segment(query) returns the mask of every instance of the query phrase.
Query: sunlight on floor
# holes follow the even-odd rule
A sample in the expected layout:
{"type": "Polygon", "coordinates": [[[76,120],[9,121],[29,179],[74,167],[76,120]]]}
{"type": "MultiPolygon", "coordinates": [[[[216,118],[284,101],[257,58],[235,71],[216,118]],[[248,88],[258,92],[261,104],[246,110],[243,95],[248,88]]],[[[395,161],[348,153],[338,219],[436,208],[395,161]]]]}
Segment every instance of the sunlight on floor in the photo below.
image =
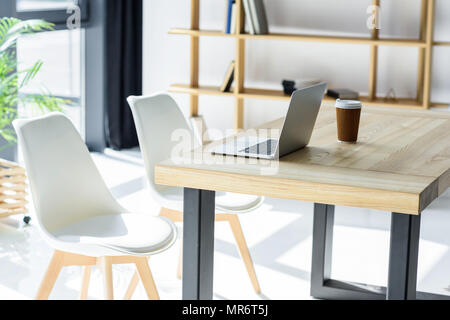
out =
{"type": "MultiPolygon", "coordinates": [[[[309,290],[312,238],[312,204],[300,202],[266,198],[265,204],[256,212],[239,216],[254,262],[263,293],[259,296],[254,292],[238,252],[229,226],[225,223],[216,223],[214,299],[310,299],[309,290]]],[[[341,207],[336,209],[336,225],[334,233],[333,274],[335,278],[379,285],[386,285],[389,247],[389,213],[376,211],[341,207]]],[[[21,221],[22,217],[12,217],[0,221],[0,299],[33,299],[53,251],[41,238],[34,218],[30,226],[25,227],[21,221]]],[[[450,290],[450,238],[447,231],[450,226],[450,193],[434,202],[424,214],[422,222],[418,278],[419,290],[447,294],[450,290]]],[[[151,199],[146,189],[146,178],[142,162],[138,151],[118,152],[109,151],[106,155],[92,154],[107,184],[123,206],[133,211],[157,215],[160,207],[151,199]]],[[[180,240],[171,249],[150,259],[150,264],[160,295],[162,299],[181,299],[181,281],[175,276],[180,252],[180,240]]],[[[63,268],[50,299],[78,299],[81,282],[81,267],[63,268]]],[[[135,268],[130,265],[114,266],[115,297],[122,298],[135,268]]],[[[102,281],[99,273],[94,267],[89,290],[89,299],[102,299],[103,294],[102,281]]],[[[147,299],[143,289],[140,284],[133,299],[147,299]]]]}

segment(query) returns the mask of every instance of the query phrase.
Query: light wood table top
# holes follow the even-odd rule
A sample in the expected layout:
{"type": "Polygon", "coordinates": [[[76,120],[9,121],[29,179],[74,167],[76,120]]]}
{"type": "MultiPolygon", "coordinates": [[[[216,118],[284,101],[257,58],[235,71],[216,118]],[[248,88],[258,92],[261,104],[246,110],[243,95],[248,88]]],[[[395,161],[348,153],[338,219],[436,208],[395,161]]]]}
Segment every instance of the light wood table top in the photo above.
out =
{"type": "MultiPolygon", "coordinates": [[[[309,146],[277,161],[260,160],[210,155],[207,150],[214,145],[182,155],[160,163],[155,169],[155,183],[163,185],[248,194],[290,199],[319,203],[367,208],[400,213],[419,214],[450,186],[450,113],[441,112],[364,107],[362,114],[359,140],[357,144],[341,144],[337,142],[335,108],[325,104],[322,108],[309,146]]],[[[282,119],[265,125],[261,128],[276,128],[281,126],[282,119]]]]}

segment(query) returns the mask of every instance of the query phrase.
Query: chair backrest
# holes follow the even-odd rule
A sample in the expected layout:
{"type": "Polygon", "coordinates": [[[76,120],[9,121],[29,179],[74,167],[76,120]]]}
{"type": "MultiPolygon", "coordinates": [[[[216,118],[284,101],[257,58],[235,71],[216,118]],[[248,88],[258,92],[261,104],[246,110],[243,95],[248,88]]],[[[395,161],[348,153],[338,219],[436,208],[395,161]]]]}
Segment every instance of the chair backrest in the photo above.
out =
{"type": "Polygon", "coordinates": [[[180,141],[173,141],[172,136],[178,129],[180,133],[184,132],[188,133],[190,137],[194,137],[192,131],[186,119],[173,98],[164,92],[150,96],[138,97],[132,96],[127,98],[133,114],[146,170],[149,182],[150,192],[157,198],[161,196],[160,192],[166,187],[157,185],[154,183],[154,169],[156,164],[170,158],[174,147],[180,144],[180,141]]]}
{"type": "Polygon", "coordinates": [[[24,159],[29,180],[38,222],[41,228],[50,233],[55,230],[90,217],[124,212],[122,207],[118,204],[109,191],[91,157],[87,148],[70,120],[62,114],[53,113],[40,118],[28,120],[15,120],[14,124],[24,159]]]}

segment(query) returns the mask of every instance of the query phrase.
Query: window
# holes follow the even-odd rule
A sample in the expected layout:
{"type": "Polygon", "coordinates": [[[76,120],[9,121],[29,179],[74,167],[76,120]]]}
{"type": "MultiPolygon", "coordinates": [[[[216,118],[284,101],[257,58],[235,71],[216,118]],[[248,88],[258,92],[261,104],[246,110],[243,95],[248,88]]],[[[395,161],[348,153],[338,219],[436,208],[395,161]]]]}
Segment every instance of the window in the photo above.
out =
{"type": "MultiPolygon", "coordinates": [[[[42,19],[55,24],[55,30],[32,34],[20,39],[17,45],[18,69],[27,68],[40,59],[43,65],[37,77],[27,88],[20,89],[22,94],[35,93],[39,90],[48,90],[53,95],[70,101],[64,108],[65,113],[71,118],[80,131],[90,150],[102,152],[106,146],[104,112],[105,107],[104,84],[105,66],[103,66],[106,22],[105,13],[106,0],[0,0],[0,12],[3,16],[16,17],[22,20],[37,19],[42,19]]],[[[27,109],[18,105],[19,111],[24,115],[36,108],[27,105],[27,109]]]]}
{"type": "Polygon", "coordinates": [[[19,12],[49,10],[66,10],[71,4],[76,4],[76,0],[21,0],[17,0],[16,10],[19,12]]]}
{"type": "MultiPolygon", "coordinates": [[[[26,87],[21,90],[21,94],[37,93],[43,91],[48,92],[69,102],[63,105],[63,111],[73,122],[82,134],[84,125],[82,120],[84,112],[82,85],[82,30],[78,29],[76,30],[63,30],[48,32],[44,32],[23,37],[18,41],[17,48],[17,57],[19,65],[19,69],[31,67],[37,60],[41,60],[43,63],[42,67],[36,78],[26,87]]],[[[34,115],[36,110],[29,106],[26,108],[19,106],[19,115],[26,116],[34,115]]]]}
{"type": "Polygon", "coordinates": [[[72,11],[68,11],[68,9],[74,10],[74,4],[79,10],[81,22],[87,22],[88,18],[88,0],[15,0],[16,4],[16,13],[17,17],[24,20],[29,19],[42,19],[56,24],[58,28],[67,28],[67,20],[72,11]]]}
{"type": "MultiPolygon", "coordinates": [[[[84,137],[84,92],[83,88],[84,78],[84,32],[83,28],[68,29],[67,20],[72,13],[67,10],[75,5],[80,5],[81,19],[86,19],[87,15],[86,5],[87,1],[83,0],[15,0],[17,17],[24,20],[31,19],[42,19],[56,24],[55,31],[36,33],[20,38],[17,45],[18,70],[31,67],[36,61],[40,60],[44,63],[36,78],[25,88],[21,89],[20,94],[30,94],[44,91],[67,101],[62,110],[73,122],[84,137]]],[[[36,115],[40,111],[27,104],[27,107],[19,106],[19,115],[24,116],[36,115]]]]}

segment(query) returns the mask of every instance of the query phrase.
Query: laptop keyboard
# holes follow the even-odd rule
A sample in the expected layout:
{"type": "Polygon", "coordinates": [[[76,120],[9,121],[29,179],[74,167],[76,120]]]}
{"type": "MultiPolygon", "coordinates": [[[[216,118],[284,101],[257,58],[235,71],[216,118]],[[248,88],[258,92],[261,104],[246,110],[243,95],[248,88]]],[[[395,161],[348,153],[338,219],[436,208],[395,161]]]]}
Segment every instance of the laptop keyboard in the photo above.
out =
{"type": "Polygon", "coordinates": [[[252,154],[266,155],[269,156],[275,153],[278,142],[278,140],[268,140],[264,142],[247,148],[240,151],[245,153],[252,154]]]}

